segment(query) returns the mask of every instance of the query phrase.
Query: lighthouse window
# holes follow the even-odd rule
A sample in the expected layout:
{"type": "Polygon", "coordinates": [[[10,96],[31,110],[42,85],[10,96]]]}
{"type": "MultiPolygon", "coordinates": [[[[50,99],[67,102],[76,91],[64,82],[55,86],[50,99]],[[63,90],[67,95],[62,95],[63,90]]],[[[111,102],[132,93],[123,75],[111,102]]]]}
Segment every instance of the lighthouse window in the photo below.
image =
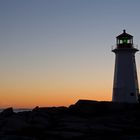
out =
{"type": "Polygon", "coordinates": [[[125,37],[126,38],[124,38],[117,40],[117,43],[120,44],[128,44],[132,43],[132,40],[125,37]]]}
{"type": "Polygon", "coordinates": [[[120,40],[120,44],[124,43],[122,42],[124,41],[120,40]]]}
{"type": "Polygon", "coordinates": [[[122,41],[124,45],[125,44],[127,43],[127,39],[123,39],[122,41]]]}
{"type": "Polygon", "coordinates": [[[127,40],[127,43],[130,43],[130,40],[127,40]]]}

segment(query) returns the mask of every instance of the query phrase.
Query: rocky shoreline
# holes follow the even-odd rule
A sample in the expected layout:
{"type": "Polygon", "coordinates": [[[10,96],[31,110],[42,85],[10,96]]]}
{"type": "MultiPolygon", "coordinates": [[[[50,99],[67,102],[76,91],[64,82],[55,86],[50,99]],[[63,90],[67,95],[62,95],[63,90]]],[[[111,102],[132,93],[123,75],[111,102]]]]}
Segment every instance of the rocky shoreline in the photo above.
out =
{"type": "Polygon", "coordinates": [[[13,108],[8,108],[4,110],[0,113],[0,140],[61,140],[70,140],[74,139],[87,140],[101,140],[105,139],[110,140],[140,140],[140,104],[115,103],[109,102],[102,102],[86,100],[80,100],[76,103],[68,107],[35,107],[33,110],[14,113],[13,108]]]}

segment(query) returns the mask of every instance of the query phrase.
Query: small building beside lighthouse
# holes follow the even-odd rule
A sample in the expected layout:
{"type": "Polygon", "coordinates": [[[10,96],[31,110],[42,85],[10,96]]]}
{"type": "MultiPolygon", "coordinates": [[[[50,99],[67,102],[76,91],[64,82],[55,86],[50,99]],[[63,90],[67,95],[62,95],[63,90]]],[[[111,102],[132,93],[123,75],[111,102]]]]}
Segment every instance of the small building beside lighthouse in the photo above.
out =
{"type": "Polygon", "coordinates": [[[134,45],[133,42],[133,36],[125,32],[127,31],[123,30],[123,33],[116,37],[116,47],[111,51],[115,53],[115,64],[114,77],[113,90],[112,101],[115,102],[135,103],[139,102],[138,101],[138,97],[139,91],[138,82],[136,65],[135,58],[135,53],[139,51],[134,45]]]}

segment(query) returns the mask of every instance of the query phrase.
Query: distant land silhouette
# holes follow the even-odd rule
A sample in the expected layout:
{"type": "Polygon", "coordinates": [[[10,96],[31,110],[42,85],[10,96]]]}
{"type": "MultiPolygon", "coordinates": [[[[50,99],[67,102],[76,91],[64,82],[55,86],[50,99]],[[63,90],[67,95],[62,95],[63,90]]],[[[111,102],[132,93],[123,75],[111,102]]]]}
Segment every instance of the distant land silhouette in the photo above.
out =
{"type": "Polygon", "coordinates": [[[101,140],[105,139],[110,140],[140,140],[140,104],[128,103],[120,103],[101,101],[84,100],[80,100],[74,104],[67,107],[36,107],[30,111],[14,112],[12,107],[8,108],[4,110],[0,113],[0,140],[71,140],[75,139],[84,140],[101,140]]]}

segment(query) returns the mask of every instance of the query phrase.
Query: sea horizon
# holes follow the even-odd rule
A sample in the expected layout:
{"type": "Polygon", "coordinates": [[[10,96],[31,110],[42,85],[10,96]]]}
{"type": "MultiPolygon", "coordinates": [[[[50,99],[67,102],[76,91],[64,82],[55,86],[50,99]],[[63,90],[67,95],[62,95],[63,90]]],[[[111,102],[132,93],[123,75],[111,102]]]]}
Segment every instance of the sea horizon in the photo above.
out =
{"type": "MultiPolygon", "coordinates": [[[[15,113],[20,112],[27,111],[31,111],[33,109],[29,108],[13,108],[13,110],[15,113]]],[[[9,108],[9,107],[5,108],[0,108],[0,112],[1,112],[6,109],[9,108]]]]}

